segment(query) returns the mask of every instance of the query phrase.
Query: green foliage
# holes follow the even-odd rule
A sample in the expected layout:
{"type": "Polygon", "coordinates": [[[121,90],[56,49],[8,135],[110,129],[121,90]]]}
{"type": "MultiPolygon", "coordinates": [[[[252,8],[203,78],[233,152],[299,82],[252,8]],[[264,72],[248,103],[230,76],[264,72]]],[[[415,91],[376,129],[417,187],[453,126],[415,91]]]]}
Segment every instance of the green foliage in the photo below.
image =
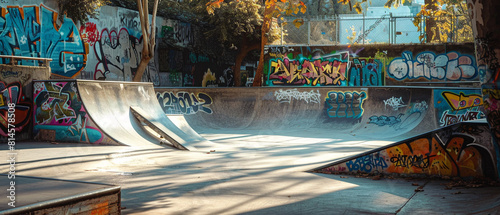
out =
{"type": "Polygon", "coordinates": [[[98,9],[102,6],[106,5],[110,3],[108,0],[58,0],[59,14],[58,18],[62,21],[65,15],[70,18],[76,23],[78,22],[82,23],[86,23],[89,17],[97,19],[98,13],[99,15],[98,9]]]}
{"type": "Polygon", "coordinates": [[[246,37],[255,39],[259,37],[259,31],[262,24],[262,7],[259,5],[257,0],[240,0],[236,1],[222,2],[219,7],[210,14],[204,17],[208,24],[208,29],[204,33],[205,36],[215,38],[219,38],[220,41],[227,46],[231,46],[235,44],[238,44],[242,37],[246,37]]]}

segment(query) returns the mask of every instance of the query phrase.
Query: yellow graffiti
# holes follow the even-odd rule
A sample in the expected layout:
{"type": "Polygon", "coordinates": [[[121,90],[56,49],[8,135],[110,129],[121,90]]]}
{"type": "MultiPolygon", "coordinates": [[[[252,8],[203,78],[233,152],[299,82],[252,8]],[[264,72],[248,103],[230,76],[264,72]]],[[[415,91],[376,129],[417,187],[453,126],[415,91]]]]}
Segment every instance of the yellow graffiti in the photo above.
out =
{"type": "Polygon", "coordinates": [[[483,105],[483,100],[481,96],[482,95],[473,94],[469,95],[465,95],[461,92],[460,94],[456,94],[451,92],[443,92],[442,95],[454,111],[455,110],[461,110],[474,107],[483,105]]]}

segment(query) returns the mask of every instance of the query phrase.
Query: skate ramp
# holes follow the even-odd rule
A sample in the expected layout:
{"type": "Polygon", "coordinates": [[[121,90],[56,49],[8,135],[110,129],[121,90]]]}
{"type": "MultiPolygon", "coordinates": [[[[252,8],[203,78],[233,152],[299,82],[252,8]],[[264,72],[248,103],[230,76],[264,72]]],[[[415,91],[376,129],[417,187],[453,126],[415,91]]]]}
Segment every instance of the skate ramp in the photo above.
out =
{"type": "Polygon", "coordinates": [[[37,83],[35,89],[35,95],[41,95],[35,105],[37,110],[35,116],[37,123],[34,130],[39,133],[43,131],[58,130],[63,132],[54,133],[52,138],[57,141],[84,142],[107,144],[111,143],[140,147],[151,147],[165,143],[173,147],[184,150],[197,150],[189,144],[203,142],[207,144],[204,138],[186,133],[167,118],[158,104],[154,91],[153,85],[149,83],[119,82],[75,80],[68,81],[43,81],[37,83]],[[89,129],[98,137],[81,139],[81,136],[88,136],[89,129]],[[71,129],[75,131],[66,132],[71,129]],[[160,138],[164,137],[167,141],[160,138]]]}
{"type": "Polygon", "coordinates": [[[345,87],[327,88],[274,88],[185,88],[181,89],[165,88],[155,88],[159,102],[164,112],[168,115],[182,115],[190,126],[198,133],[239,130],[243,130],[255,134],[275,134],[292,133],[298,136],[306,136],[316,134],[321,136],[350,135],[356,139],[368,139],[399,140],[438,128],[435,117],[432,100],[433,92],[431,88],[386,87],[356,88],[345,87]]]}

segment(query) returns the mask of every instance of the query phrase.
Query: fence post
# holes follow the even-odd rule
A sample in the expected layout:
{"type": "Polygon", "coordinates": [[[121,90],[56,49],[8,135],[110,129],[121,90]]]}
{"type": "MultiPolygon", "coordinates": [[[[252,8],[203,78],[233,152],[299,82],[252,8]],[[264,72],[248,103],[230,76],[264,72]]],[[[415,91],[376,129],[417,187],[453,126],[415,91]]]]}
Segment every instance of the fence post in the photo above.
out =
{"type": "Polygon", "coordinates": [[[389,18],[390,16],[389,21],[389,25],[388,38],[389,41],[388,42],[390,45],[392,41],[392,34],[391,36],[392,32],[392,19],[393,21],[392,13],[389,13],[389,18]]]}
{"type": "Polygon", "coordinates": [[[310,42],[311,36],[311,23],[310,19],[307,19],[308,34],[307,34],[308,36],[307,41],[307,45],[309,45],[312,43],[310,42]]]}
{"type": "Polygon", "coordinates": [[[363,42],[362,43],[364,46],[365,42],[365,36],[366,38],[365,29],[365,17],[366,19],[365,14],[365,13],[363,10],[363,18],[362,31],[360,35],[363,42]]]}

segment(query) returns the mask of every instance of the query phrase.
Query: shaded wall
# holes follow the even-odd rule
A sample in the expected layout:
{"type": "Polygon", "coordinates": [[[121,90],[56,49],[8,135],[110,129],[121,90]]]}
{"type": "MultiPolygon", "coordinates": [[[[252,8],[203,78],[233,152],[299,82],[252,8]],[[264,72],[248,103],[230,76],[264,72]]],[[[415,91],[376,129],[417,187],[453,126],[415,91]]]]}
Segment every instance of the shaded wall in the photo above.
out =
{"type": "MultiPolygon", "coordinates": [[[[0,10],[4,12],[0,14],[0,55],[10,55],[30,57],[51,58],[52,79],[76,79],[123,81],[131,81],[140,62],[143,43],[141,25],[137,11],[117,7],[105,6],[101,8],[98,19],[90,18],[87,23],[76,23],[71,19],[58,20],[57,2],[53,0],[38,1],[32,0],[18,0],[14,1],[1,1],[0,10]]],[[[210,84],[220,86],[225,86],[229,65],[215,63],[213,59],[200,53],[196,53],[195,42],[196,27],[189,23],[157,17],[156,23],[157,35],[155,58],[151,60],[145,71],[142,81],[153,82],[155,86],[201,86],[204,80],[210,84]],[[205,79],[205,72],[210,74],[205,79]],[[209,77],[213,73],[213,78],[209,77]]],[[[9,60],[1,59],[0,64],[8,63],[9,60]]],[[[27,65],[27,61],[20,61],[19,65],[27,65]]]]}
{"type": "Polygon", "coordinates": [[[50,67],[42,66],[21,66],[4,64],[0,64],[0,136],[1,140],[14,136],[16,140],[23,140],[31,138],[32,118],[33,108],[32,101],[33,97],[32,88],[32,80],[48,79],[50,76],[50,67]],[[10,134],[8,131],[8,127],[14,128],[15,133],[10,134]],[[12,113],[9,107],[9,103],[14,110],[12,113]],[[9,117],[10,114],[15,114],[11,117],[9,117]]]}

